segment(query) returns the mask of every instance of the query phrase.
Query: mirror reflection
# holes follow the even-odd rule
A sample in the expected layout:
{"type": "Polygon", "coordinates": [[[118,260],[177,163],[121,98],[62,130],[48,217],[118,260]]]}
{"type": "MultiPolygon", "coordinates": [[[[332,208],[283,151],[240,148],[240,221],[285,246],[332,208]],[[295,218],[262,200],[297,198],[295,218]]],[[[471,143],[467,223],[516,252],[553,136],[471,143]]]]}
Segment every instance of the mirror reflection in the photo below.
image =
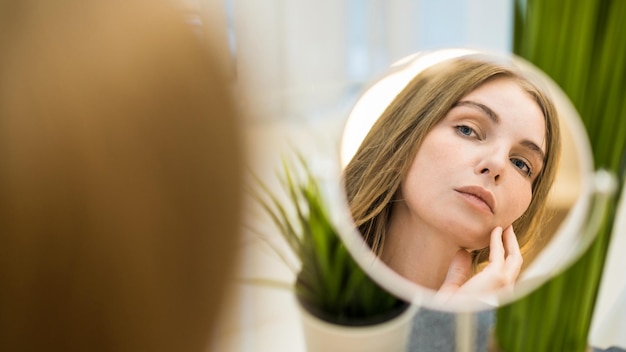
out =
{"type": "Polygon", "coordinates": [[[435,306],[471,300],[494,305],[488,298],[495,293],[511,293],[524,272],[557,232],[581,193],[581,165],[568,120],[559,115],[576,114],[562,107],[564,102],[557,101],[547,82],[510,58],[478,52],[441,51],[427,55],[414,55],[396,65],[361,97],[346,125],[342,145],[343,182],[350,214],[368,248],[386,266],[407,282],[433,293],[435,306]]]}

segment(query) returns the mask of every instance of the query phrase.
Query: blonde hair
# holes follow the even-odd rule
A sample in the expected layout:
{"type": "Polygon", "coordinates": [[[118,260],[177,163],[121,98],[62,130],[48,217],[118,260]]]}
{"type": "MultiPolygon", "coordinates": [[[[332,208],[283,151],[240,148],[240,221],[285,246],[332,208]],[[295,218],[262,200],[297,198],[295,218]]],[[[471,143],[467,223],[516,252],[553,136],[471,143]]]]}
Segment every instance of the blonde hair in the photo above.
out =
{"type": "Polygon", "coordinates": [[[0,158],[0,351],[206,351],[230,275],[234,272],[240,213],[242,154],[239,132],[239,116],[230,93],[230,77],[209,37],[202,40],[177,9],[158,1],[115,0],[99,1],[15,1],[3,1],[0,9],[0,158]]]}
{"type": "MultiPolygon", "coordinates": [[[[442,120],[459,100],[488,81],[498,78],[512,79],[534,98],[544,114],[546,125],[546,144],[545,165],[532,185],[533,196],[530,205],[523,215],[513,223],[523,254],[530,251],[546,220],[546,199],[556,173],[560,151],[560,130],[555,108],[546,94],[514,70],[501,64],[477,57],[463,57],[442,62],[421,72],[401,91],[376,122],[344,171],[344,181],[351,212],[355,222],[365,240],[376,254],[381,254],[394,198],[424,138],[437,123],[442,120]]],[[[474,252],[475,265],[488,260],[488,248],[474,252]]]]}

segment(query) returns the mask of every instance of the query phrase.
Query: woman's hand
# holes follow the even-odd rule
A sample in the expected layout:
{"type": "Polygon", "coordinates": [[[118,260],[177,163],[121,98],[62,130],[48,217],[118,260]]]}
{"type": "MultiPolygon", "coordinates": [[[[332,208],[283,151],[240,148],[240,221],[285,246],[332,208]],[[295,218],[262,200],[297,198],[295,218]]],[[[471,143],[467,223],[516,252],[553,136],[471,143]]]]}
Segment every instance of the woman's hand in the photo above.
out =
{"type": "Polygon", "coordinates": [[[520,271],[523,261],[518,243],[512,226],[508,226],[504,232],[501,227],[496,227],[491,233],[489,263],[481,272],[471,277],[471,269],[472,261],[471,254],[464,250],[459,250],[453,259],[445,280],[438,293],[437,297],[445,301],[449,300],[452,296],[460,294],[478,296],[491,293],[497,290],[504,289],[512,290],[520,271]]]}

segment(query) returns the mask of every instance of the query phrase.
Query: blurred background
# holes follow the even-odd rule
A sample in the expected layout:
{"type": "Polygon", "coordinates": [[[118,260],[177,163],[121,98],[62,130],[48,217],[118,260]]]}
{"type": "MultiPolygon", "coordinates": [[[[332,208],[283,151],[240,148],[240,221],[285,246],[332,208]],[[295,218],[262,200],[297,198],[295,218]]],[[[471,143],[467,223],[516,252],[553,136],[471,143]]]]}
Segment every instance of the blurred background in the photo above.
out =
{"type": "MultiPolygon", "coordinates": [[[[472,48],[500,52],[511,52],[513,44],[513,2],[490,0],[411,1],[405,0],[328,0],[316,1],[186,0],[187,6],[199,18],[190,20],[205,29],[225,31],[232,69],[247,117],[246,130],[249,163],[254,171],[270,182],[278,166],[280,155],[293,146],[326,155],[330,152],[338,153],[341,131],[351,108],[367,86],[372,83],[396,61],[418,51],[452,47],[472,48]]],[[[215,351],[301,351],[305,349],[297,304],[290,290],[296,274],[255,234],[245,231],[238,281],[231,287],[228,304],[224,307],[222,324],[215,333],[212,346],[215,351]]],[[[270,235],[275,231],[260,212],[251,209],[246,213],[247,225],[270,235]]],[[[334,167],[331,160],[312,160],[316,169],[334,167]]],[[[273,246],[284,247],[277,233],[273,246]]]]}

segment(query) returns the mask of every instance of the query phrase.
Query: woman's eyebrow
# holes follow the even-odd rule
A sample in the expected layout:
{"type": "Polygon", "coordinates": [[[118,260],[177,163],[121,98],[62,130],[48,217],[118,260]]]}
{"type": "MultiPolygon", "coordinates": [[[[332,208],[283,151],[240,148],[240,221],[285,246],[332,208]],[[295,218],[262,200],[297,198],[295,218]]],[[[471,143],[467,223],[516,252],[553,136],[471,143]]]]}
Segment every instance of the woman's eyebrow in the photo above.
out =
{"type": "Polygon", "coordinates": [[[542,162],[545,160],[545,154],[541,148],[535,143],[529,140],[522,140],[521,145],[525,147],[534,153],[539,157],[542,162]]]}
{"type": "Polygon", "coordinates": [[[472,101],[465,100],[457,102],[453,106],[453,107],[462,106],[470,106],[478,109],[482,111],[496,124],[500,122],[500,118],[499,117],[492,109],[485,105],[481,103],[476,102],[472,101]]]}

